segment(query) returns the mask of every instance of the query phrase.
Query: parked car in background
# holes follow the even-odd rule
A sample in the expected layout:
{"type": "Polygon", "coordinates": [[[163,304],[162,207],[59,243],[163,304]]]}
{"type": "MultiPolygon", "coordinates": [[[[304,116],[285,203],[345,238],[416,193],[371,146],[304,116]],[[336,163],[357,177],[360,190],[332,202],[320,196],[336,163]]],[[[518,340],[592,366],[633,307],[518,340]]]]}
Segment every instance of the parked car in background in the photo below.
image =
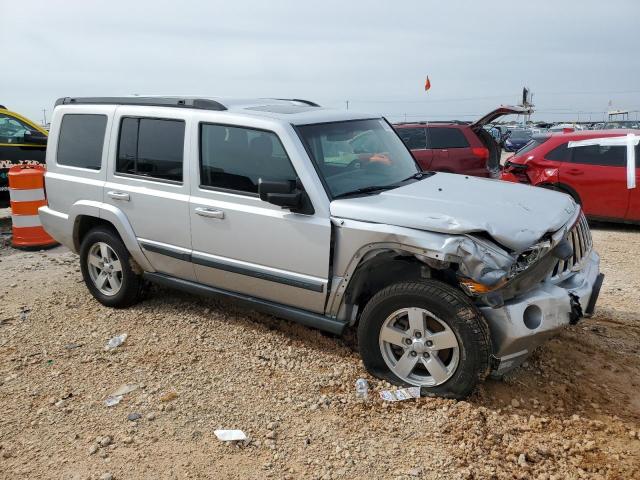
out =
{"type": "Polygon", "coordinates": [[[510,131],[504,143],[504,150],[508,152],[515,152],[523,147],[531,140],[532,132],[527,129],[515,129],[510,131]]]}
{"type": "Polygon", "coordinates": [[[0,105],[0,208],[9,207],[8,174],[9,168],[15,164],[26,163],[44,163],[48,131],[34,122],[0,105]]]}
{"type": "MultiPolygon", "coordinates": [[[[640,222],[640,188],[628,189],[626,177],[626,147],[618,146],[601,146],[597,145],[568,148],[568,141],[586,140],[593,138],[623,136],[630,132],[640,136],[640,130],[606,130],[594,131],[586,131],[558,134],[547,134],[533,137],[531,142],[506,162],[501,178],[508,181],[535,185],[563,192],[572,196],[577,203],[581,204],[584,212],[589,218],[615,221],[640,222]]],[[[636,168],[637,182],[640,186],[640,168],[636,168]]],[[[640,147],[636,147],[636,158],[640,158],[640,147]]]]}
{"type": "Polygon", "coordinates": [[[640,129],[640,120],[622,120],[620,121],[611,121],[604,124],[602,128],[605,129],[640,129]]]}
{"type": "Polygon", "coordinates": [[[461,122],[424,122],[395,124],[394,127],[404,142],[411,151],[422,169],[426,171],[437,171],[470,175],[482,177],[499,176],[500,148],[493,136],[482,127],[504,115],[523,113],[524,108],[515,106],[502,106],[470,124],[461,122]]]}

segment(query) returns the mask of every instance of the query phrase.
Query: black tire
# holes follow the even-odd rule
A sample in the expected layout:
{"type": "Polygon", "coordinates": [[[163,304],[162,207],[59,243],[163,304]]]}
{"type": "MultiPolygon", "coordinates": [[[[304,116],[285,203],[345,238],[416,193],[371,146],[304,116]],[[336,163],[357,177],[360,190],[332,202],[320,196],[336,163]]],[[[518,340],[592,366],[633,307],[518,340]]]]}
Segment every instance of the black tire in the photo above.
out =
{"type": "Polygon", "coordinates": [[[87,287],[93,296],[101,303],[106,306],[116,308],[125,308],[133,305],[139,301],[142,291],[143,282],[142,277],[134,272],[131,266],[131,258],[127,249],[119,236],[113,229],[103,226],[99,226],[89,231],[82,241],[80,249],[80,261],[82,276],[87,287]],[[90,276],[88,262],[88,254],[92,246],[99,242],[106,243],[117,255],[121,265],[122,269],[121,287],[117,293],[113,295],[106,295],[99,291],[90,276]]]}
{"type": "Polygon", "coordinates": [[[457,367],[450,378],[440,385],[429,387],[422,386],[421,391],[422,396],[436,396],[459,399],[467,397],[474,389],[478,382],[483,380],[489,372],[491,343],[488,325],[479,311],[463,293],[444,283],[432,279],[419,282],[404,282],[395,284],[385,288],[372,297],[363,310],[358,327],[358,341],[359,349],[364,365],[372,375],[396,385],[411,386],[395,375],[385,363],[379,342],[380,332],[386,318],[392,313],[402,308],[417,307],[431,312],[444,322],[455,334],[459,347],[457,367]]]}

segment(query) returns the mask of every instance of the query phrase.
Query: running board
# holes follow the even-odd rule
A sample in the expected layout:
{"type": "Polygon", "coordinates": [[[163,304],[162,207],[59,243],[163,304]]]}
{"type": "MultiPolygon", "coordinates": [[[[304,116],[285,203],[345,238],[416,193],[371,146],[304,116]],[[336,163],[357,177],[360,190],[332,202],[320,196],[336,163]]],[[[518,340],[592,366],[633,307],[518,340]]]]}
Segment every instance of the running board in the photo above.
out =
{"type": "Polygon", "coordinates": [[[339,335],[343,333],[347,323],[315,313],[250,296],[225,290],[159,273],[145,272],[143,277],[152,282],[166,287],[173,288],[199,295],[231,298],[259,311],[296,322],[303,325],[339,335]]]}

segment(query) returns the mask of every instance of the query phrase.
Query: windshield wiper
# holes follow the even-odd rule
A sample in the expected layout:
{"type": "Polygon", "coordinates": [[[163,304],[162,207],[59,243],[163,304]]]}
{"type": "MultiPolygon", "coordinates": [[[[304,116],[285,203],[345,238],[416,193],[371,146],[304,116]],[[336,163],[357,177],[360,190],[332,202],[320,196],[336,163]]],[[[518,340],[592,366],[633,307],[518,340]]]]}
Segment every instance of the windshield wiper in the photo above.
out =
{"type": "Polygon", "coordinates": [[[337,195],[333,197],[335,199],[342,198],[354,195],[363,194],[376,193],[382,191],[389,190],[397,188],[406,182],[413,179],[417,180],[421,180],[428,177],[432,176],[435,172],[417,172],[412,175],[400,181],[396,182],[392,184],[381,186],[369,186],[360,188],[337,195]]]}
{"type": "Polygon", "coordinates": [[[412,179],[421,180],[431,176],[435,173],[434,172],[430,172],[420,171],[421,172],[417,172],[410,176],[396,183],[396,185],[408,181],[412,179]]]}
{"type": "Polygon", "coordinates": [[[387,190],[392,189],[397,187],[397,185],[393,184],[392,185],[378,186],[369,186],[360,188],[337,195],[332,198],[336,199],[342,198],[354,195],[374,193],[387,190]]]}

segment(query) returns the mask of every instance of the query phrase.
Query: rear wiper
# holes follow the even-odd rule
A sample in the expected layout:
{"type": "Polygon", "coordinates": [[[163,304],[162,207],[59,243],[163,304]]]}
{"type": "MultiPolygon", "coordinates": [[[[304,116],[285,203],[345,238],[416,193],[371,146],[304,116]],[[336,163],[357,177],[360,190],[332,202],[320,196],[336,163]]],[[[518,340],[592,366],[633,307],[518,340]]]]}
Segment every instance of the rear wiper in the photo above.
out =
{"type": "Polygon", "coordinates": [[[340,194],[333,197],[335,199],[343,198],[354,195],[363,194],[374,193],[391,189],[398,187],[394,183],[393,185],[377,186],[369,186],[360,188],[340,194]]]}

